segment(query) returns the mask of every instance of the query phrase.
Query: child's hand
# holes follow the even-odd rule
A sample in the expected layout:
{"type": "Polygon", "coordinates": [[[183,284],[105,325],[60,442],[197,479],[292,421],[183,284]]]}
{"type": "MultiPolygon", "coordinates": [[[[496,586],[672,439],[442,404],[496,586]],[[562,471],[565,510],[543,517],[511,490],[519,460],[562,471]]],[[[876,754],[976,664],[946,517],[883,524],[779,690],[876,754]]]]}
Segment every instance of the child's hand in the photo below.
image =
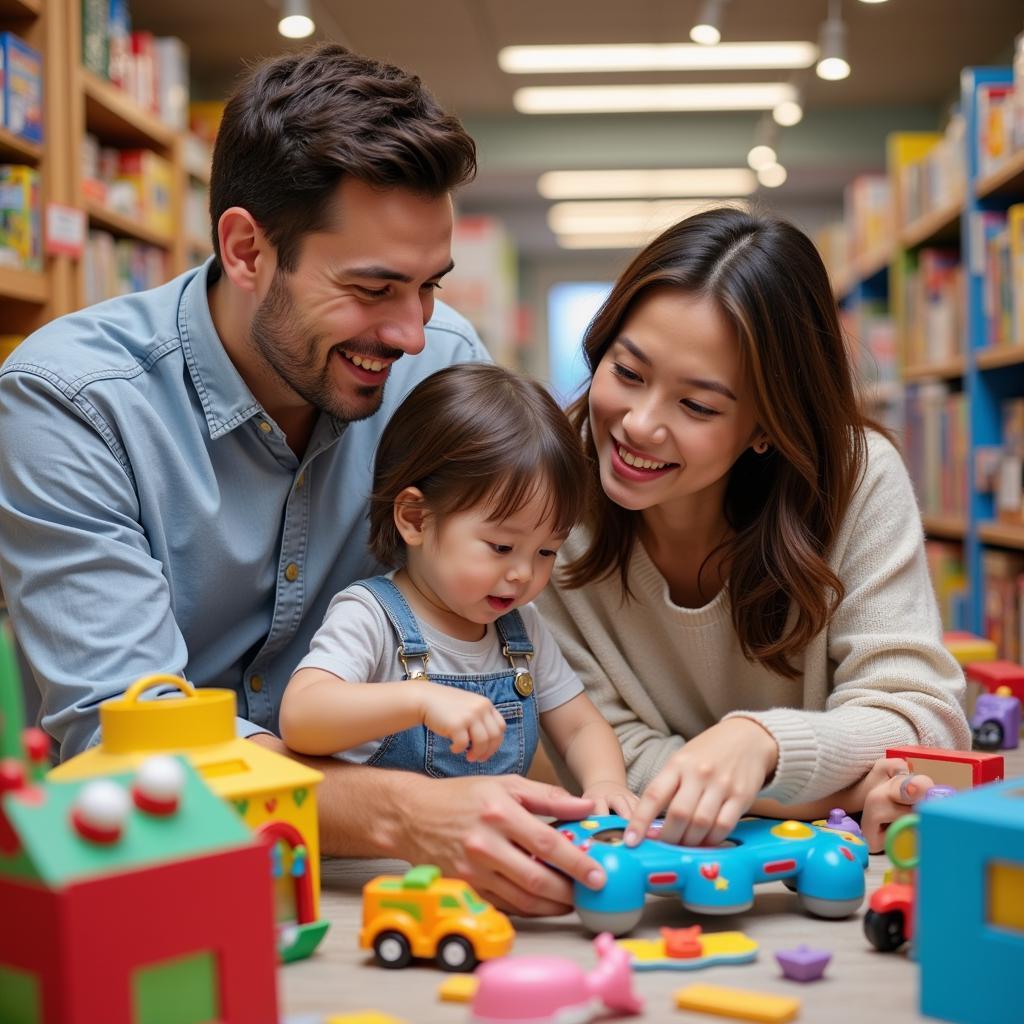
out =
{"type": "Polygon", "coordinates": [[[750,718],[730,718],[704,731],[672,755],[641,796],[626,833],[626,845],[633,846],[645,837],[654,818],[664,809],[665,821],[658,838],[664,842],[690,846],[719,844],[723,841],[752,802],[777,764],[778,746],[770,733],[750,718]]]}
{"type": "Polygon", "coordinates": [[[587,786],[582,795],[584,799],[591,799],[594,803],[594,808],[591,813],[595,815],[616,814],[626,818],[630,817],[639,801],[638,797],[623,783],[612,781],[599,781],[587,786]]]}
{"type": "Polygon", "coordinates": [[[864,780],[867,790],[861,822],[862,833],[871,853],[877,853],[884,849],[886,828],[897,819],[912,811],[914,804],[921,800],[934,783],[928,776],[910,773],[904,760],[896,758],[878,760],[864,780]]]}
{"type": "Polygon", "coordinates": [[[437,684],[427,684],[423,700],[423,724],[432,731],[451,740],[451,752],[455,754],[465,752],[469,762],[484,762],[494,755],[501,745],[506,727],[504,719],[488,698],[454,687],[437,684]]]}

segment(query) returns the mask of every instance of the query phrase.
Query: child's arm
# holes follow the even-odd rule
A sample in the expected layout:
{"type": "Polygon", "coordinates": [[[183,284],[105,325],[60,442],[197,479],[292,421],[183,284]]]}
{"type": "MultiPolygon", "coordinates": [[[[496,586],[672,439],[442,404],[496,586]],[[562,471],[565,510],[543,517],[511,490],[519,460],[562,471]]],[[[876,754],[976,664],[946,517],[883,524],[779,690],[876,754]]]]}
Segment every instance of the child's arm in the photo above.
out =
{"type": "Polygon", "coordinates": [[[584,693],[580,694],[541,715],[542,727],[582,789],[584,797],[595,801],[594,814],[614,813],[629,817],[638,799],[628,789],[622,751],[611,727],[584,693]]]}
{"type": "Polygon", "coordinates": [[[285,690],[280,713],[281,738],[293,750],[311,756],[332,754],[413,726],[423,725],[450,739],[453,754],[467,751],[469,761],[486,761],[501,745],[505,729],[505,720],[486,697],[419,679],[382,683],[353,683],[322,669],[302,668],[292,676],[285,690]]]}

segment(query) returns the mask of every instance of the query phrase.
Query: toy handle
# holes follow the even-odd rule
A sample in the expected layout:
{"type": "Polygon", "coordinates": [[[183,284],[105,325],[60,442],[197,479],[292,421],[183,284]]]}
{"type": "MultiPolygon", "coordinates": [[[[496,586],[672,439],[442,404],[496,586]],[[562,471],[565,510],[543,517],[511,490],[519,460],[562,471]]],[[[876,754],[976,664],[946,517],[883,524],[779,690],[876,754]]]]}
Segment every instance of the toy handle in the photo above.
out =
{"type": "Polygon", "coordinates": [[[170,684],[176,686],[185,697],[193,697],[196,693],[194,686],[183,678],[178,676],[158,673],[143,677],[135,681],[125,692],[124,701],[128,703],[137,703],[142,693],[158,684],[170,684]]]}

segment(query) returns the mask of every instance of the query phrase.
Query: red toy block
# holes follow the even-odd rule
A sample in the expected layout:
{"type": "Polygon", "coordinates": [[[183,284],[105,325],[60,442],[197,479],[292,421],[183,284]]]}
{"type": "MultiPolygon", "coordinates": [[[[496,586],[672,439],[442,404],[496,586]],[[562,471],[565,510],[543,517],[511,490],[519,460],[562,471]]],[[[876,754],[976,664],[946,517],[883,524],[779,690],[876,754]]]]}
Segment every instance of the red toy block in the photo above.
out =
{"type": "Polygon", "coordinates": [[[1001,780],[1004,776],[1004,760],[1002,755],[990,753],[952,750],[918,746],[887,748],[885,756],[889,758],[901,758],[906,760],[911,771],[929,775],[936,785],[948,785],[958,790],[965,790],[990,782],[1001,780]]]}
{"type": "Polygon", "coordinates": [[[989,662],[975,662],[965,666],[965,673],[968,679],[979,684],[989,692],[995,692],[999,686],[1007,686],[1013,695],[1024,703],[1024,666],[1005,660],[997,660],[989,662]]]}

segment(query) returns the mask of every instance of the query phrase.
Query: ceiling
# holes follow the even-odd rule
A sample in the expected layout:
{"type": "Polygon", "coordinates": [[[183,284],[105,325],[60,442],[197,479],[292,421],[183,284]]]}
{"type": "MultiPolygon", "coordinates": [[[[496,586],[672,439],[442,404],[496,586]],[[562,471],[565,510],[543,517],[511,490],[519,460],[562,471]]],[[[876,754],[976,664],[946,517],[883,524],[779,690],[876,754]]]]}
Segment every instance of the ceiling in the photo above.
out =
{"type": "MultiPolygon", "coordinates": [[[[380,0],[376,3],[312,0],[318,39],[331,39],[419,74],[444,105],[462,117],[479,143],[482,173],[461,199],[467,209],[488,209],[506,216],[523,249],[554,249],[544,223],[545,204],[535,192],[538,172],[551,168],[650,166],[742,166],[759,114],[698,114],[527,116],[513,112],[512,93],[520,85],[661,82],[787,80],[789,72],[510,76],[497,67],[497,50],[511,44],[586,42],[684,42],[701,4],[698,0],[439,0],[380,0]]],[[[857,172],[883,167],[885,133],[890,130],[940,127],[946,109],[955,98],[959,71],[966,65],[1010,62],[1013,37],[1024,29],[1024,4],[1019,0],[892,0],[877,4],[841,0],[852,73],[844,82],[822,82],[811,72],[801,74],[807,116],[800,125],[783,131],[779,154],[791,174],[786,184],[769,195],[774,207],[810,222],[837,212],[844,184],[857,172]]],[[[195,96],[216,99],[229,91],[244,62],[293,47],[276,33],[277,0],[131,0],[135,26],[183,38],[190,50],[195,96]]],[[[817,40],[828,0],[730,0],[726,7],[722,41],[817,40]]]]}

